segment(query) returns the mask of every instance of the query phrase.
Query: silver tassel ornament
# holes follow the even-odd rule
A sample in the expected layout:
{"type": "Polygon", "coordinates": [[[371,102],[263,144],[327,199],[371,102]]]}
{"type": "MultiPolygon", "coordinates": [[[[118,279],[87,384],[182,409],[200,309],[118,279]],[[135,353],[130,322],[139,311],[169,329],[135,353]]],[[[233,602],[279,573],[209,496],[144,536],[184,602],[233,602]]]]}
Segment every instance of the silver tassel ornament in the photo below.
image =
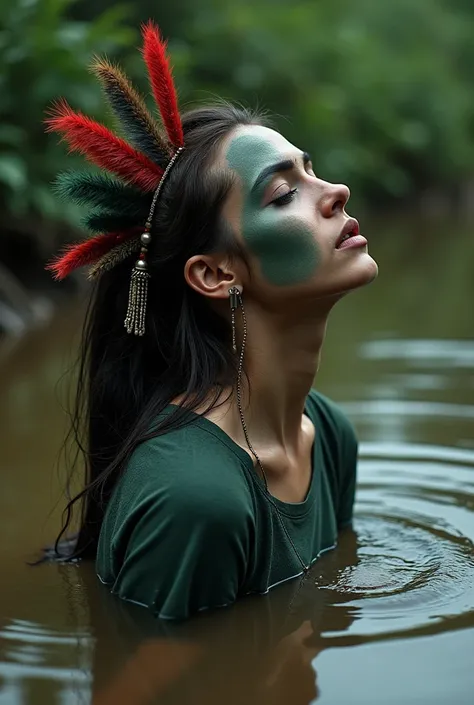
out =
{"type": "Polygon", "coordinates": [[[163,174],[153,197],[149,214],[144,231],[140,238],[141,246],[140,254],[131,273],[128,304],[124,325],[128,334],[133,334],[142,337],[145,333],[146,308],[148,293],[148,282],[150,278],[147,261],[147,253],[151,238],[150,232],[152,225],[155,208],[163,185],[171,169],[179,155],[183,151],[184,147],[180,147],[171,159],[163,174]]]}
{"type": "Polygon", "coordinates": [[[147,251],[147,246],[151,239],[149,232],[151,225],[149,220],[146,225],[145,230],[141,237],[142,247],[140,253],[139,258],[136,262],[131,274],[127,311],[124,323],[127,333],[139,336],[143,336],[145,332],[146,307],[148,292],[148,281],[150,276],[146,259],[147,251]]]}

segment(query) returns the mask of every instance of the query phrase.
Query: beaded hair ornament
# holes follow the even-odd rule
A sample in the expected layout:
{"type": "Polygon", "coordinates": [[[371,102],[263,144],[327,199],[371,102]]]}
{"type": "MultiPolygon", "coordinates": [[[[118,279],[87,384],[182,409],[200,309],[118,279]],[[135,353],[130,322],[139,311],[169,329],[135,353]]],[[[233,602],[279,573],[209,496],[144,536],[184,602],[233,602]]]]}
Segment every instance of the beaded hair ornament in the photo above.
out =
{"type": "Polygon", "coordinates": [[[163,130],[149,112],[144,101],[121,69],[104,59],[96,59],[91,68],[99,80],[112,110],[122,127],[126,140],[116,135],[103,125],[78,112],[74,112],[65,100],[57,101],[46,122],[48,131],[59,133],[73,151],[81,153],[91,162],[119,178],[87,172],[67,172],[59,175],[55,186],[59,194],[81,205],[92,206],[91,212],[82,222],[93,235],[85,241],[67,246],[60,256],[47,265],[57,280],[63,279],[78,267],[89,266],[89,278],[94,278],[111,269],[134,252],[140,252],[131,274],[128,305],[124,324],[127,332],[140,336],[145,333],[145,319],[149,274],[147,260],[154,214],[162,187],[177,158],[184,148],[183,132],[171,67],[166,51],[166,43],[161,37],[158,27],[151,21],[142,28],[144,59],[154,100],[161,116],[163,130]]]}

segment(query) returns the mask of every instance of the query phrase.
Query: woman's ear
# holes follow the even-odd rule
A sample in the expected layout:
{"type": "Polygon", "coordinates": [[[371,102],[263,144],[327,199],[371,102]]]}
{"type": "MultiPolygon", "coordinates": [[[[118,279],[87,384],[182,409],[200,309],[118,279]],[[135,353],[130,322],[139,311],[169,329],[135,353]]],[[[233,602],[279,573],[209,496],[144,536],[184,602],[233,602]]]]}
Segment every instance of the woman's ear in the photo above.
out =
{"type": "Polygon", "coordinates": [[[229,298],[228,290],[233,286],[239,286],[240,282],[238,276],[229,262],[222,259],[222,255],[195,255],[187,260],[184,270],[184,277],[189,286],[202,295],[210,298],[219,299],[229,298]]]}

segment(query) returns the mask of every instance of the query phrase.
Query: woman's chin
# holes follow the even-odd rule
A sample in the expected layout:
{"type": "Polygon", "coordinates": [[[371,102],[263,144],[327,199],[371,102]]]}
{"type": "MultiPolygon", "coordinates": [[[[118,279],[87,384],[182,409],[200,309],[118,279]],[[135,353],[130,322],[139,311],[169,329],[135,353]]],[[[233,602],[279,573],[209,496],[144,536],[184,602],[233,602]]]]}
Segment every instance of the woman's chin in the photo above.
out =
{"type": "Polygon", "coordinates": [[[369,253],[365,253],[365,255],[363,258],[364,262],[361,262],[361,268],[363,271],[364,279],[361,283],[361,286],[371,283],[378,275],[378,265],[376,261],[371,257],[369,253]]]}
{"type": "Polygon", "coordinates": [[[324,296],[333,297],[342,296],[352,291],[371,283],[377,277],[378,271],[378,266],[374,259],[367,253],[362,253],[357,262],[352,262],[350,266],[345,272],[341,272],[336,276],[332,277],[327,287],[321,287],[322,282],[318,282],[318,294],[323,293],[320,289],[325,288],[324,296]]]}
{"type": "Polygon", "coordinates": [[[357,289],[371,283],[378,276],[378,266],[375,260],[366,252],[361,254],[357,262],[353,262],[343,283],[344,289],[347,292],[357,289]]]}

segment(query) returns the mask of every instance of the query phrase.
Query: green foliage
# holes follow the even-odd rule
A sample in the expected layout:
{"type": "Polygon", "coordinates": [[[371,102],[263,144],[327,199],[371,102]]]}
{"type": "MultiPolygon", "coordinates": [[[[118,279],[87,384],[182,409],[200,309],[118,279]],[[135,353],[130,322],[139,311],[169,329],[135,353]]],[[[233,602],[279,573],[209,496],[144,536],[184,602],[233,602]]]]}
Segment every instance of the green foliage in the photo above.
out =
{"type": "Polygon", "coordinates": [[[350,183],[361,196],[389,198],[414,197],[425,189],[460,184],[474,172],[474,95],[471,82],[474,75],[474,3],[458,0],[455,9],[449,0],[334,0],[330,2],[271,0],[201,0],[188,10],[187,31],[172,44],[181,83],[193,97],[217,94],[261,104],[281,116],[276,125],[293,142],[312,153],[317,172],[327,179],[350,183]]]}
{"type": "MultiPolygon", "coordinates": [[[[61,94],[75,107],[104,120],[106,107],[99,87],[87,69],[93,54],[117,54],[142,92],[149,93],[142,60],[137,50],[139,23],[152,15],[168,37],[182,106],[211,100],[216,95],[264,107],[277,115],[277,127],[292,141],[312,154],[317,173],[325,179],[347,182],[356,195],[374,206],[396,200],[412,201],[425,192],[452,191],[472,178],[474,159],[474,93],[471,86],[474,73],[474,3],[470,0],[354,0],[237,0],[177,0],[173,4],[138,0],[126,10],[114,0],[20,0],[0,4],[0,206],[8,215],[37,214],[53,219],[70,215],[49,185],[59,171],[83,165],[83,160],[68,155],[64,145],[57,147],[55,136],[44,136],[43,121],[46,107],[61,94]]],[[[93,213],[91,225],[97,226],[102,214],[93,213]]]]}
{"type": "Polygon", "coordinates": [[[124,24],[126,13],[122,6],[114,6],[91,22],[67,19],[73,0],[16,0],[0,4],[0,153],[0,206],[7,214],[20,217],[33,213],[50,219],[73,215],[73,209],[65,213],[65,205],[58,202],[51,190],[50,183],[60,170],[71,166],[71,158],[63,146],[56,146],[57,138],[44,134],[44,120],[47,109],[58,96],[64,96],[77,108],[93,113],[99,117],[103,114],[103,103],[95,81],[86,70],[94,52],[115,52],[117,48],[127,46],[136,40],[136,32],[124,24]]]}

